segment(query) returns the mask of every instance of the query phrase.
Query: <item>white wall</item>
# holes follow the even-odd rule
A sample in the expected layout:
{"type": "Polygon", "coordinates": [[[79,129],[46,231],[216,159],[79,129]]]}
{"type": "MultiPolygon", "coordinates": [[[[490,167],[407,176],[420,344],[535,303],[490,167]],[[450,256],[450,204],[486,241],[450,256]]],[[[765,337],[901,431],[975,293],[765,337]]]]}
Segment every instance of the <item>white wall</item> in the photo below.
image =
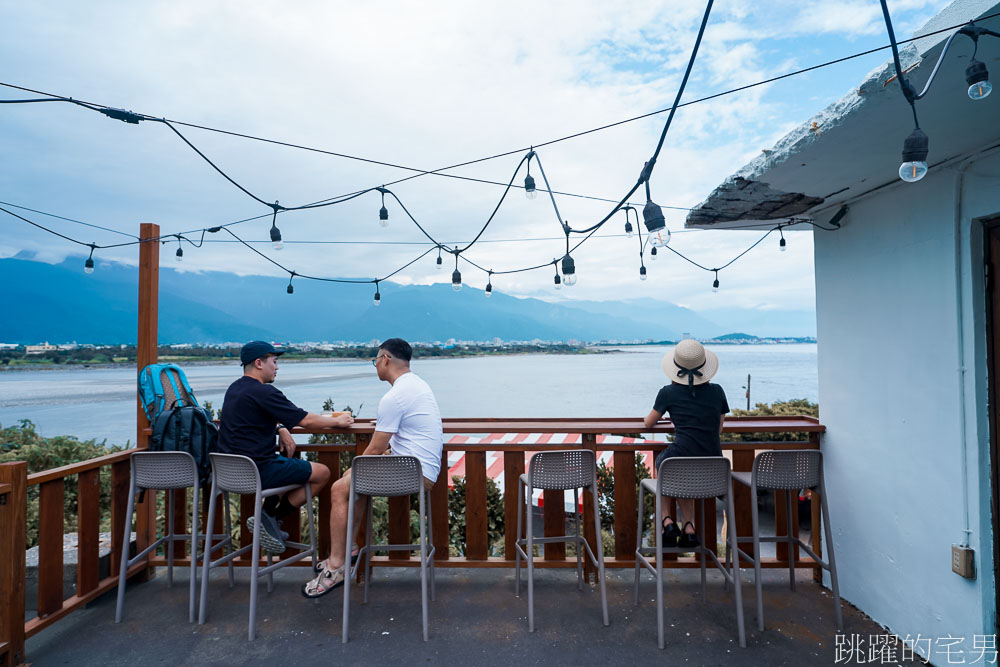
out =
{"type": "Polygon", "coordinates": [[[970,650],[973,635],[995,633],[986,384],[982,225],[973,218],[1000,213],[1000,154],[981,155],[965,172],[961,198],[956,196],[960,166],[933,169],[921,183],[891,186],[853,203],[840,231],[815,233],[820,419],[828,427],[823,446],[842,596],[900,636],[964,636],[970,650]],[[966,500],[977,571],[977,579],[965,580],[950,570],[950,546],[964,540],[966,500]],[[960,217],[961,301],[956,286],[956,216],[960,217]],[[968,450],[965,468],[962,462],[962,428],[968,450]],[[960,350],[964,354],[965,378],[960,371],[960,350]]]}

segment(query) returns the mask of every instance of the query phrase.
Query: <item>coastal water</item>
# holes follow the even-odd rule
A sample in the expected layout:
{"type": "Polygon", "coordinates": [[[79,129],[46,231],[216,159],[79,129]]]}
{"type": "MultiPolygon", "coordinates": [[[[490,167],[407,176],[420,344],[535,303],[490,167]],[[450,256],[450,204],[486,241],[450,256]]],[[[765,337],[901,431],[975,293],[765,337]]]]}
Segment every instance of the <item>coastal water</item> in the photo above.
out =
{"type": "MultiPolygon", "coordinates": [[[[415,360],[411,368],[432,386],[444,417],[563,417],[644,416],[650,409],[657,390],[666,382],[659,361],[670,348],[657,346],[617,347],[610,354],[554,355],[543,354],[415,360]]],[[[0,425],[7,426],[29,418],[44,436],[74,435],[82,439],[95,438],[122,445],[135,440],[136,405],[134,368],[98,369],[72,369],[9,371],[0,373],[0,425]]],[[[817,401],[816,344],[782,345],[709,346],[720,357],[720,369],[714,381],[723,386],[732,408],[746,408],[745,388],[750,373],[752,403],[801,398],[817,401]]],[[[379,381],[369,360],[281,363],[275,384],[297,405],[318,413],[326,399],[332,397],[338,410],[350,405],[361,417],[374,417],[378,401],[389,385],[379,381]]],[[[220,409],[226,388],[242,373],[237,363],[185,367],[188,378],[199,400],[220,409]]]]}

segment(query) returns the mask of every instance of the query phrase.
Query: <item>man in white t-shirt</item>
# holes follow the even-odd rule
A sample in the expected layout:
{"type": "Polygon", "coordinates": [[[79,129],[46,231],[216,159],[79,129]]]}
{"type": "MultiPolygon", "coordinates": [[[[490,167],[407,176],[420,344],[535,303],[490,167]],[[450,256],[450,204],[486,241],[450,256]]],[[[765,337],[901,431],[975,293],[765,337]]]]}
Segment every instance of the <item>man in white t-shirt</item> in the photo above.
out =
{"type": "MultiPolygon", "coordinates": [[[[430,489],[438,478],[441,468],[443,436],[440,412],[432,391],[426,382],[410,371],[412,348],[407,342],[399,338],[391,338],[381,344],[374,362],[379,379],[391,383],[391,388],[380,400],[373,437],[364,454],[369,455],[389,454],[414,456],[420,461],[425,488],[430,489]]],[[[351,478],[350,470],[333,484],[331,490],[332,507],[330,519],[331,531],[331,550],[329,558],[320,564],[321,570],[317,577],[303,585],[302,594],[310,598],[319,597],[342,584],[345,574],[346,529],[351,478]]],[[[351,536],[355,536],[367,509],[367,497],[361,497],[355,508],[355,522],[351,536]]]]}

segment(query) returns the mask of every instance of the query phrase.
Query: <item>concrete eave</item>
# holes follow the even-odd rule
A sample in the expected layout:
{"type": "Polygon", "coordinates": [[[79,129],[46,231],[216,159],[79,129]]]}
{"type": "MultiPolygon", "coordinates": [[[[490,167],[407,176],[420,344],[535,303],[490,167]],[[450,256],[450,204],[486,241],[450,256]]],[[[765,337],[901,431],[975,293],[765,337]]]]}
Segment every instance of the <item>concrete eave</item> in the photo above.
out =
{"type": "MultiPolygon", "coordinates": [[[[909,108],[901,92],[891,59],[870,73],[858,87],[780,139],[771,150],[765,151],[717,187],[704,202],[690,212],[684,225],[688,228],[732,229],[767,228],[797,220],[825,220],[834,215],[839,206],[870,191],[899,182],[897,173],[903,141],[914,128],[909,108]]],[[[950,48],[927,96],[916,103],[921,126],[929,137],[929,168],[996,144],[1000,139],[1000,90],[981,102],[967,97],[964,73],[972,52],[970,39],[958,37],[950,48]]],[[[949,37],[955,30],[918,39],[899,50],[906,76],[920,93],[949,37]]],[[[1000,4],[992,0],[956,0],[916,33],[916,37],[1000,11],[1000,4]]],[[[985,63],[993,80],[1000,78],[1000,38],[980,38],[977,58],[985,63]]],[[[1000,32],[1000,17],[976,23],[1000,32]]]]}

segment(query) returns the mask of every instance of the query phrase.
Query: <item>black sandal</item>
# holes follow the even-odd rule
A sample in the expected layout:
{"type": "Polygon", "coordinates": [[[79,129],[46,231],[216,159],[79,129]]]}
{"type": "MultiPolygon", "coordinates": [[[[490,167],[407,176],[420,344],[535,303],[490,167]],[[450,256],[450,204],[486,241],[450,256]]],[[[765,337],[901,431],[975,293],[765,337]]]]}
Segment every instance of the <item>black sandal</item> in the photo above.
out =
{"type": "Polygon", "coordinates": [[[681,536],[681,532],[676,523],[670,516],[666,516],[665,519],[670,519],[671,523],[662,526],[662,534],[661,539],[663,548],[673,548],[678,545],[678,541],[681,536]]]}
{"type": "Polygon", "coordinates": [[[700,546],[700,541],[697,535],[694,531],[694,525],[689,521],[684,524],[684,530],[678,541],[678,546],[682,548],[695,548],[700,546]],[[692,530],[691,534],[686,531],[689,525],[692,530]]]}

